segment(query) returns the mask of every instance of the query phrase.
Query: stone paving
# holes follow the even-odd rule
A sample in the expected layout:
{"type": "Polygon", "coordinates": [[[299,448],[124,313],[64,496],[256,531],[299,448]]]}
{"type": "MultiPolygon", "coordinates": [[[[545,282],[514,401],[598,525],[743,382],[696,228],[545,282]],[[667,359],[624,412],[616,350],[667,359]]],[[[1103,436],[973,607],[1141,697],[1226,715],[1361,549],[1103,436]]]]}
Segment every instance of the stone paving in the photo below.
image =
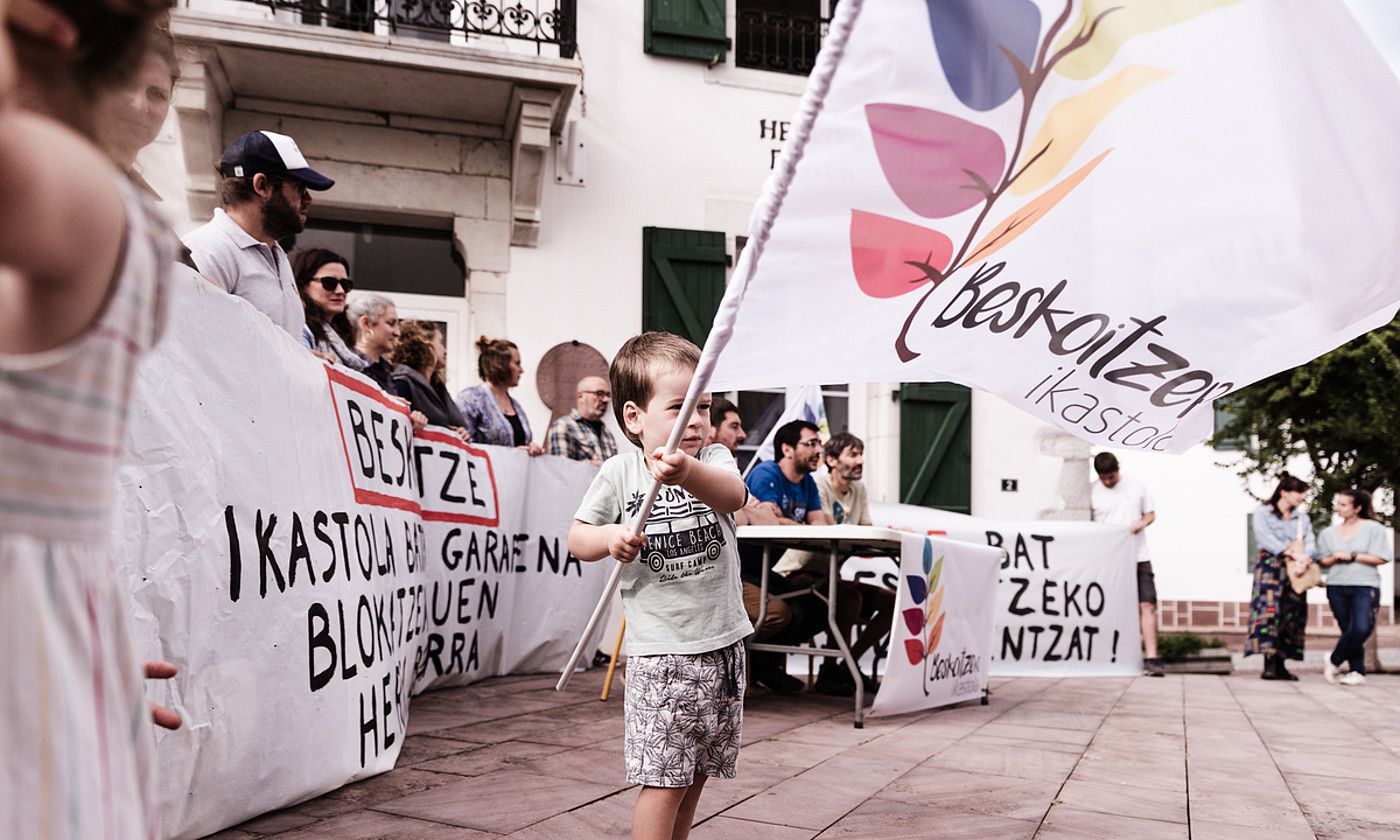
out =
{"type": "MultiPolygon", "coordinates": [[[[1400,837],[1400,676],[1373,676],[1365,687],[1342,688],[1305,673],[1299,683],[1270,683],[1251,675],[1061,680],[1037,679],[993,680],[991,705],[972,704],[889,719],[868,719],[864,730],[853,729],[849,704],[817,695],[749,697],[738,780],[711,780],[701,800],[694,840],[769,840],[922,838],[995,840],[1107,838],[1207,840],[1400,837]]],[[[623,781],[620,689],[607,704],[597,701],[602,671],[580,675],[565,694],[555,694],[552,675],[503,678],[420,696],[412,704],[409,733],[397,769],[214,835],[219,840],[370,840],[481,840],[504,837],[538,840],[627,837],[636,789],[623,781]]]]}

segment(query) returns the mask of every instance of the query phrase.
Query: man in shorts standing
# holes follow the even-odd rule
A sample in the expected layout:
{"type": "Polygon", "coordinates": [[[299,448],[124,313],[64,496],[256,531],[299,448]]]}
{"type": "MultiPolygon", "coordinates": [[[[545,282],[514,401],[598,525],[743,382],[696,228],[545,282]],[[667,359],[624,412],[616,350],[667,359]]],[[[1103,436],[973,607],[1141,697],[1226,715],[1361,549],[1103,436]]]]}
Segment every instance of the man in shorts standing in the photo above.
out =
{"type": "Polygon", "coordinates": [[[1157,596],[1153,571],[1144,530],[1155,521],[1155,509],[1145,486],[1137,480],[1120,476],[1118,460],[1112,453],[1102,452],[1094,457],[1094,467],[1099,479],[1091,487],[1091,504],[1093,521],[1114,525],[1125,525],[1131,528],[1136,550],[1140,626],[1144,645],[1144,674],[1159,678],[1164,675],[1158,657],[1157,596]]]}
{"type": "Polygon", "coordinates": [[[683,840],[687,837],[707,777],[734,778],[739,749],[745,679],[743,638],[753,631],[743,605],[733,514],[747,502],[747,492],[732,456],[723,445],[705,445],[710,432],[710,398],[703,397],[688,418],[678,451],[663,456],[665,442],[676,422],[700,354],[693,343],[668,333],[648,332],[626,341],[611,364],[610,379],[617,424],[640,450],[615,455],[604,463],[578,509],[569,533],[569,551],[587,562],[611,556],[624,564],[620,588],[626,620],[627,664],[624,707],[626,780],[642,786],[633,814],[633,840],[683,840]],[[664,484],[642,535],[632,535],[628,526],[656,477],[664,484]]]}

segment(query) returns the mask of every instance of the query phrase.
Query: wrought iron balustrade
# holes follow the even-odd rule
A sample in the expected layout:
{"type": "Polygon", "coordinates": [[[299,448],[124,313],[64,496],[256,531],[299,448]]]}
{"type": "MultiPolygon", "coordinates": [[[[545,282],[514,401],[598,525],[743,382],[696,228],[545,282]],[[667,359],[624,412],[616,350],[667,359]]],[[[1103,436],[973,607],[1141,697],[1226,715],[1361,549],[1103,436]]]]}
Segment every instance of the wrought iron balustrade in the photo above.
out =
{"type": "Polygon", "coordinates": [[[407,30],[422,37],[449,40],[455,32],[469,40],[489,36],[533,42],[538,53],[545,44],[557,45],[561,58],[572,58],[576,52],[576,0],[413,0],[247,0],[279,12],[289,12],[299,16],[303,23],[364,32],[407,30]]]}
{"type": "Polygon", "coordinates": [[[735,60],[736,66],[807,76],[815,65],[816,57],[829,26],[829,18],[770,9],[746,9],[741,5],[736,10],[736,39],[735,60]]]}

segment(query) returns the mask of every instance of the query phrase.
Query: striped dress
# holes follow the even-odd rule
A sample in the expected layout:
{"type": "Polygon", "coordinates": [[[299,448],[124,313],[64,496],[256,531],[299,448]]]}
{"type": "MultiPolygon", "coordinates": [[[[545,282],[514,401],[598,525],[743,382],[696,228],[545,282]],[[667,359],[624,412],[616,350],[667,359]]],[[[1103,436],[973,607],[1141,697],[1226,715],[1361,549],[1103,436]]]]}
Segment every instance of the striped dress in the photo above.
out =
{"type": "Polygon", "coordinates": [[[174,264],[176,239],[151,205],[126,183],[122,184],[127,230],[114,284],[94,326],[61,348],[31,355],[0,355],[0,665],[0,748],[5,756],[0,778],[0,837],[75,840],[127,840],[158,835],[152,728],[128,624],[130,593],[112,552],[112,518],[118,462],[138,357],[154,343],[161,329],[165,274],[174,264]]]}

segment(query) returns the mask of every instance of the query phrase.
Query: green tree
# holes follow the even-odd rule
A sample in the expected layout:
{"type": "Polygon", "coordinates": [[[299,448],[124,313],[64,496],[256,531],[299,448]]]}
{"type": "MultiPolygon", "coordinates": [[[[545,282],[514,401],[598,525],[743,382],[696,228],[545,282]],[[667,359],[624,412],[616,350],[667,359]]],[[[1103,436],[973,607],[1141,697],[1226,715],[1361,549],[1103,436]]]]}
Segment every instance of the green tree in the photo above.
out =
{"type": "MultiPolygon", "coordinates": [[[[1389,324],[1357,338],[1304,365],[1268,377],[1227,398],[1223,406],[1233,418],[1218,431],[1215,440],[1247,440],[1240,471],[1242,476],[1277,477],[1285,468],[1288,461],[1302,454],[1312,465],[1315,489],[1325,501],[1338,490],[1356,487],[1373,493],[1380,488],[1395,491],[1400,480],[1400,316],[1389,324]]],[[[1325,521],[1330,509],[1325,505],[1312,505],[1314,516],[1325,521]]],[[[1377,513],[1388,523],[1392,517],[1377,513]]]]}

